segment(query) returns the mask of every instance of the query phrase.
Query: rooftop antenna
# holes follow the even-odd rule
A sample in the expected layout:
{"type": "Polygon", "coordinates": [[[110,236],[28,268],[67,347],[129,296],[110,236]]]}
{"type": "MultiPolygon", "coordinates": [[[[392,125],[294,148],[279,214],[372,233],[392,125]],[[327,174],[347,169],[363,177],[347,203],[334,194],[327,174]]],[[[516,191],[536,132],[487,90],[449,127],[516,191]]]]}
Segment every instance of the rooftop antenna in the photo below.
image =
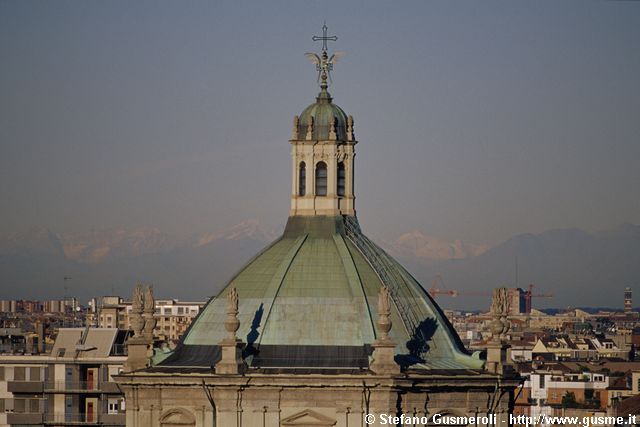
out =
{"type": "Polygon", "coordinates": [[[69,276],[65,276],[63,277],[64,285],[64,294],[63,299],[64,297],[64,302],[66,305],[66,301],[68,297],[67,292],[68,294],[68,288],[67,281],[68,281],[72,279],[73,278],[69,276]]]}
{"type": "Polygon", "coordinates": [[[63,279],[64,286],[63,307],[64,314],[63,315],[63,327],[66,327],[66,319],[68,291],[68,286],[67,282],[73,278],[69,276],[64,276],[63,279]]]}

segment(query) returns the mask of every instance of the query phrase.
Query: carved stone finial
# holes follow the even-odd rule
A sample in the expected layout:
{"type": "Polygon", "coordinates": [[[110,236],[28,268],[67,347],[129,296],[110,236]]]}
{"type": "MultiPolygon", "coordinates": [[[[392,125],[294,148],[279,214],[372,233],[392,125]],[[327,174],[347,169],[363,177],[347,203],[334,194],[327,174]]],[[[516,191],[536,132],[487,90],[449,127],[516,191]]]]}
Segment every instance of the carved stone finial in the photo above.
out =
{"type": "Polygon", "coordinates": [[[391,329],[392,325],[390,318],[390,296],[389,289],[383,285],[380,289],[378,297],[378,318],[377,325],[380,332],[380,341],[386,341],[389,339],[388,334],[391,329]]]}
{"type": "Polygon", "coordinates": [[[227,332],[227,337],[220,342],[221,352],[221,359],[216,363],[215,368],[217,374],[240,374],[244,372],[246,368],[242,355],[243,342],[237,338],[236,333],[239,328],[240,324],[238,317],[238,293],[236,288],[232,286],[227,295],[227,318],[224,323],[225,328],[227,332]]]}
{"type": "Polygon", "coordinates": [[[294,116],[293,125],[292,136],[292,140],[298,140],[299,138],[299,116],[295,115],[297,116],[294,116]]]}
{"type": "Polygon", "coordinates": [[[227,318],[225,321],[225,328],[227,332],[227,339],[235,342],[237,340],[236,333],[239,328],[240,323],[237,316],[238,314],[238,296],[237,289],[234,287],[230,289],[230,290],[227,296],[227,318]]]}
{"type": "Polygon", "coordinates": [[[153,291],[153,285],[148,285],[145,291],[144,300],[144,312],[147,313],[153,313],[155,310],[155,301],[153,291]]]}
{"type": "Polygon", "coordinates": [[[127,358],[123,367],[126,372],[130,372],[150,366],[151,358],[153,355],[153,332],[156,325],[157,321],[154,317],[155,307],[155,302],[153,294],[153,290],[150,285],[144,290],[142,284],[136,284],[133,292],[132,309],[130,321],[134,336],[129,338],[127,342],[127,358]]]}
{"type": "Polygon", "coordinates": [[[307,130],[305,138],[307,140],[312,140],[313,138],[314,123],[314,119],[313,116],[310,116],[309,118],[309,122],[307,126],[307,130]]]}
{"type": "Polygon", "coordinates": [[[336,126],[336,118],[334,117],[331,121],[330,123],[329,134],[328,136],[329,140],[335,140],[337,139],[336,126]]]}
{"type": "Polygon", "coordinates": [[[509,364],[508,349],[509,345],[506,342],[507,334],[510,329],[510,323],[508,319],[509,309],[509,297],[507,288],[494,288],[491,306],[491,312],[493,319],[490,324],[492,333],[492,337],[487,346],[487,356],[485,368],[491,372],[503,374],[509,372],[511,368],[509,364]]]}
{"type": "Polygon", "coordinates": [[[144,299],[144,334],[145,338],[149,341],[153,341],[153,337],[154,331],[157,321],[154,316],[155,310],[155,301],[153,291],[153,286],[149,285],[146,289],[144,299]]]}
{"type": "Polygon", "coordinates": [[[491,328],[493,335],[493,341],[502,341],[506,339],[506,335],[510,328],[510,321],[508,320],[509,308],[508,289],[503,287],[494,289],[491,306],[491,312],[494,318],[491,324],[491,328]]]}
{"type": "Polygon", "coordinates": [[[142,334],[142,330],[144,326],[144,320],[142,316],[143,311],[144,299],[142,285],[138,283],[134,288],[133,295],[132,306],[132,310],[130,319],[130,323],[134,333],[134,337],[140,337],[142,334]]]}
{"type": "Polygon", "coordinates": [[[354,122],[353,118],[350,114],[347,119],[347,140],[349,141],[353,141],[355,140],[354,131],[354,122]]]}
{"type": "Polygon", "coordinates": [[[391,295],[387,286],[383,285],[380,289],[378,296],[378,319],[376,323],[379,335],[372,345],[374,349],[372,356],[373,358],[370,368],[375,374],[387,374],[391,375],[400,373],[400,367],[395,361],[395,351],[396,343],[388,336],[392,326],[390,318],[391,310],[391,295]]]}

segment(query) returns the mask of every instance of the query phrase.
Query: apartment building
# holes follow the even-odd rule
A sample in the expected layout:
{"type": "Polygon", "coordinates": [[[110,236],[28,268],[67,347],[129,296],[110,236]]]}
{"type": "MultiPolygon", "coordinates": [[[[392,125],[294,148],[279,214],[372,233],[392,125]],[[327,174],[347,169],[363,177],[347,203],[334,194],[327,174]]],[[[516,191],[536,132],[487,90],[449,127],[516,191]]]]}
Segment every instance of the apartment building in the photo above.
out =
{"type": "Polygon", "coordinates": [[[59,330],[51,353],[46,355],[0,355],[0,426],[40,426],[53,425],[57,426],[76,425],[125,426],[125,407],[123,395],[118,387],[112,380],[112,376],[121,372],[123,364],[126,359],[125,342],[129,332],[112,328],[67,328],[59,330]]]}
{"type": "Polygon", "coordinates": [[[610,338],[588,337],[565,336],[552,336],[538,339],[532,350],[533,358],[541,358],[547,360],[588,360],[611,359],[628,359],[629,355],[629,349],[625,348],[619,348],[615,341],[610,338]]]}
{"type": "MultiPolygon", "coordinates": [[[[162,340],[178,341],[206,302],[191,302],[174,299],[155,300],[155,316],[158,321],[154,333],[156,337],[162,340]]],[[[132,308],[132,302],[117,296],[107,296],[99,299],[95,299],[90,302],[90,307],[94,308],[87,323],[103,328],[111,328],[130,329],[130,316],[132,308]]]]}
{"type": "Polygon", "coordinates": [[[518,370],[525,380],[522,389],[517,396],[515,413],[538,417],[543,415],[552,416],[558,414],[558,409],[565,408],[576,408],[589,409],[594,412],[606,410],[609,404],[610,394],[609,386],[613,383],[609,374],[605,372],[593,372],[554,362],[548,363],[533,362],[533,363],[519,365],[518,370]]]}

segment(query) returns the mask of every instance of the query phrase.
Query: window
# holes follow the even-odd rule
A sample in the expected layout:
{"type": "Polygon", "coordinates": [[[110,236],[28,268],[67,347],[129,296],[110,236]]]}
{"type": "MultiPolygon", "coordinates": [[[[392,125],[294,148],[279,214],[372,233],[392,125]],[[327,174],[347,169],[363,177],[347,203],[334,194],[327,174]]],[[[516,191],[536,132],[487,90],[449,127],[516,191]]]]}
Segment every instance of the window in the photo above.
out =
{"type": "Polygon", "coordinates": [[[40,404],[39,399],[29,399],[29,412],[34,413],[39,413],[41,412],[40,408],[40,404]]]}
{"type": "Polygon", "coordinates": [[[346,177],[345,166],[343,162],[339,162],[338,164],[337,171],[337,195],[340,196],[344,196],[345,194],[345,187],[346,177]]]}
{"type": "Polygon", "coordinates": [[[25,367],[15,367],[14,370],[14,380],[17,381],[24,381],[25,379],[25,367]]]}
{"type": "Polygon", "coordinates": [[[171,308],[164,308],[164,315],[171,315],[171,310],[172,312],[171,308]]]}
{"type": "Polygon", "coordinates": [[[306,166],[305,162],[301,162],[299,168],[299,188],[298,190],[299,196],[304,196],[306,193],[306,166]]]}
{"type": "Polygon", "coordinates": [[[40,371],[42,370],[38,367],[31,367],[30,370],[30,381],[39,381],[41,380],[40,375],[40,371]]]}
{"type": "Polygon", "coordinates": [[[544,375],[540,375],[539,378],[539,388],[545,388],[545,377],[544,375]]]}
{"type": "Polygon", "coordinates": [[[178,315],[180,315],[184,314],[184,307],[178,307],[177,310],[178,315]]]}
{"type": "Polygon", "coordinates": [[[108,414],[116,414],[118,413],[119,405],[119,401],[116,399],[109,399],[108,404],[108,414]]]}
{"type": "Polygon", "coordinates": [[[320,162],[316,165],[315,180],[316,178],[315,187],[315,196],[327,196],[327,166],[325,162],[320,162]]]}

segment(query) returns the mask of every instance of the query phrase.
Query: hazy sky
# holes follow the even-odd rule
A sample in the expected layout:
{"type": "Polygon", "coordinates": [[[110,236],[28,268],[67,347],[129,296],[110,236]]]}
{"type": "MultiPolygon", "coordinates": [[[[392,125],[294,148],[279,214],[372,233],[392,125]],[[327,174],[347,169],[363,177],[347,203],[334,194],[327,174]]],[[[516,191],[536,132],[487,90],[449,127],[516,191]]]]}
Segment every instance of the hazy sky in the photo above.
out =
{"type": "Polygon", "coordinates": [[[0,1],[0,233],[37,225],[63,232],[81,232],[93,229],[149,226],[180,235],[216,230],[253,217],[272,227],[283,224],[288,213],[290,185],[290,138],[292,118],[313,101],[317,91],[315,70],[302,53],[320,49],[310,38],[320,33],[323,20],[340,39],[330,47],[348,54],[335,68],[331,90],[337,104],[355,117],[357,145],[356,188],[358,214],[366,232],[387,238],[418,227],[435,236],[493,244],[517,233],[572,226],[598,230],[626,222],[640,224],[640,2],[624,1],[480,1],[353,2],[87,1],[20,1],[0,1]]]}

